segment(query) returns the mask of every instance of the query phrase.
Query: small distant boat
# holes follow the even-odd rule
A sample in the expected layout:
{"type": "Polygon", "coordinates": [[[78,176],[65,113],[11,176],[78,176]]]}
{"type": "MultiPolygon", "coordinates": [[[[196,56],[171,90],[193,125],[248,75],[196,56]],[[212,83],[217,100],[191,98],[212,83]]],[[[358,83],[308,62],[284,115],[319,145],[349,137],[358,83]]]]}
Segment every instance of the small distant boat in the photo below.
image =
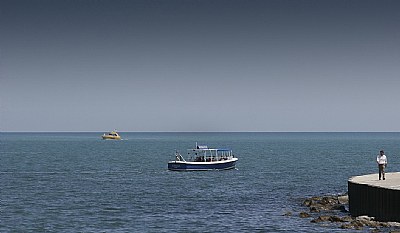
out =
{"type": "Polygon", "coordinates": [[[120,136],[116,131],[115,129],[114,131],[112,131],[107,134],[104,133],[102,136],[102,139],[107,140],[120,140],[121,138],[120,136]]]}
{"type": "Polygon", "coordinates": [[[196,142],[196,148],[187,150],[187,156],[186,160],[177,150],[175,156],[175,161],[168,161],[168,170],[177,171],[193,171],[216,170],[224,170],[231,169],[235,168],[235,164],[238,159],[234,157],[232,150],[228,149],[212,149],[205,146],[198,146],[196,142]]]}

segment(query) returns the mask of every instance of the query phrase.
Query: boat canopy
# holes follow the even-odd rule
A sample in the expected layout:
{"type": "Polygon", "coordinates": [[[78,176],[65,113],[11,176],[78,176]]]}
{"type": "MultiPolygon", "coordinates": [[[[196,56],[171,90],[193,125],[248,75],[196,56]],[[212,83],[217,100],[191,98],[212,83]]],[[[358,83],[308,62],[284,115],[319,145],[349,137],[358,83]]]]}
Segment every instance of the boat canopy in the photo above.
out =
{"type": "Polygon", "coordinates": [[[223,148],[224,149],[216,148],[198,148],[196,149],[188,149],[188,151],[222,151],[220,152],[225,151],[231,151],[231,149],[223,148]]]}
{"type": "Polygon", "coordinates": [[[233,156],[232,151],[231,149],[225,148],[208,148],[208,146],[206,145],[198,145],[196,142],[196,147],[193,149],[188,149],[188,155],[194,154],[194,156],[198,156],[203,155],[203,156],[220,157],[233,156]]]}
{"type": "Polygon", "coordinates": [[[223,148],[225,149],[217,149],[215,150],[222,151],[231,151],[231,149],[223,148]]]}

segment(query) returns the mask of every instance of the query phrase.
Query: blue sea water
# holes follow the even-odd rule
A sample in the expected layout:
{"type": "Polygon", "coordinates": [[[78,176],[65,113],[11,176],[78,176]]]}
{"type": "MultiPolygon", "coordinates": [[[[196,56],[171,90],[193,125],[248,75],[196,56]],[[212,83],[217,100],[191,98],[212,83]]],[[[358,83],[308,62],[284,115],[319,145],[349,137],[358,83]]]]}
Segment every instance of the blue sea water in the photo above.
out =
{"type": "Polygon", "coordinates": [[[0,133],[0,232],[349,232],[340,229],[338,224],[320,224],[310,223],[310,218],[298,218],[298,212],[308,210],[300,205],[305,197],[343,193],[347,191],[347,181],[349,177],[377,172],[375,159],[379,149],[385,149],[389,161],[388,172],[400,171],[400,133],[120,133],[124,140],[118,141],[104,141],[100,139],[101,133],[0,133]],[[175,149],[183,151],[194,146],[196,142],[213,147],[231,148],[239,159],[236,170],[197,172],[173,172],[167,170],[167,162],[174,158],[175,149]],[[292,212],[293,216],[284,216],[288,212],[292,212]]]}

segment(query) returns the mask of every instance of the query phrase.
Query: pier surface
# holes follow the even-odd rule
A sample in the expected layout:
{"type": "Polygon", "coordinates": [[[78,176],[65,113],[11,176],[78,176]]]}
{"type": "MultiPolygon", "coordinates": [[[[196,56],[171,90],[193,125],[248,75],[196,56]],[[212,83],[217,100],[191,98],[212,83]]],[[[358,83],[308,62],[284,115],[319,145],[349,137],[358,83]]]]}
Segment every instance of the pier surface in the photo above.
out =
{"type": "Polygon", "coordinates": [[[379,180],[379,175],[377,174],[371,174],[362,176],[358,176],[350,178],[349,181],[356,183],[361,184],[378,187],[390,189],[393,189],[400,190],[400,172],[395,172],[397,173],[386,173],[385,176],[386,180],[379,180]]]}
{"type": "Polygon", "coordinates": [[[395,173],[386,173],[385,180],[379,180],[378,174],[373,174],[353,177],[348,180],[349,208],[352,216],[356,216],[367,215],[375,218],[380,221],[393,221],[400,222],[400,171],[395,173]]]}

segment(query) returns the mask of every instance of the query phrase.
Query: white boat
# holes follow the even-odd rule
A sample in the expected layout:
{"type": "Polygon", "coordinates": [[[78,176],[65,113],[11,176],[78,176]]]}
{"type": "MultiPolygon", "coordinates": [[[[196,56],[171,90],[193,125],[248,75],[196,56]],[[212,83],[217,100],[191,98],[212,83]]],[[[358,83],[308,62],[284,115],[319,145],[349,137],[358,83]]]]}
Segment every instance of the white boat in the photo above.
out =
{"type": "Polygon", "coordinates": [[[102,136],[103,139],[106,140],[120,140],[121,138],[120,136],[116,131],[115,129],[114,131],[112,131],[107,134],[104,133],[102,136]]]}
{"type": "Polygon", "coordinates": [[[235,168],[236,162],[238,159],[233,154],[232,150],[228,149],[212,149],[205,146],[198,146],[196,142],[196,148],[187,150],[187,157],[186,159],[178,152],[175,153],[175,161],[168,161],[168,169],[175,171],[190,171],[213,170],[224,170],[231,169],[235,168]]]}

